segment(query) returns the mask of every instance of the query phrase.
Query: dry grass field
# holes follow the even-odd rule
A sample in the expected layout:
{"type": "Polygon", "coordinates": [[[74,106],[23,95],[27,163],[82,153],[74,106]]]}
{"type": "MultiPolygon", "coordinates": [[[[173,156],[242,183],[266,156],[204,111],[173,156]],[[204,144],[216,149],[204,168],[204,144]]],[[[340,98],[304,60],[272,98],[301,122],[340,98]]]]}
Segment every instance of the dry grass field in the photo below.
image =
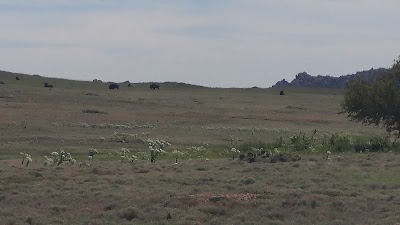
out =
{"type": "Polygon", "coordinates": [[[148,84],[133,84],[133,88],[122,83],[120,90],[108,90],[108,83],[92,82],[80,82],[31,76],[21,76],[19,81],[9,74],[0,74],[0,102],[0,224],[239,224],[400,224],[400,172],[400,157],[397,152],[364,154],[352,152],[335,153],[327,160],[324,152],[300,152],[302,159],[296,162],[271,163],[266,159],[260,159],[253,163],[232,159],[231,148],[259,142],[268,143],[280,138],[287,139],[303,130],[308,134],[317,129],[316,140],[335,133],[355,137],[371,137],[386,135],[383,129],[363,125],[348,121],[345,115],[338,115],[343,92],[339,90],[288,89],[285,96],[279,96],[279,89],[213,89],[173,83],[161,85],[160,90],[153,91],[148,88],[148,84]],[[43,156],[63,150],[70,153],[82,164],[44,166],[43,156]],[[146,138],[167,140],[172,145],[152,165],[148,159],[149,150],[146,138]],[[132,153],[141,157],[133,163],[120,163],[116,152],[123,148],[130,149],[132,153]],[[22,165],[20,152],[31,154],[33,160],[28,166],[22,165]],[[177,165],[171,153],[174,149],[185,152],[177,165]],[[97,149],[99,154],[89,161],[88,152],[91,147],[97,149]],[[42,87],[45,81],[55,86],[51,89],[42,87]]]}

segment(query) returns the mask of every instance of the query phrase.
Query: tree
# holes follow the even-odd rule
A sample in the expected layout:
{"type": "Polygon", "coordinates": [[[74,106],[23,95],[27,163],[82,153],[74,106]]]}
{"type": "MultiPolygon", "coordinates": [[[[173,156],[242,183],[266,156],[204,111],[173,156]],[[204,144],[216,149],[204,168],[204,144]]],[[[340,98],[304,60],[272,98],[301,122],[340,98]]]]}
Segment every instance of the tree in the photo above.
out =
{"type": "Polygon", "coordinates": [[[385,74],[376,78],[370,83],[361,79],[357,79],[349,82],[342,104],[343,113],[347,113],[349,119],[359,122],[378,125],[384,125],[388,132],[395,131],[395,130],[400,131],[400,55],[390,70],[385,74]]]}

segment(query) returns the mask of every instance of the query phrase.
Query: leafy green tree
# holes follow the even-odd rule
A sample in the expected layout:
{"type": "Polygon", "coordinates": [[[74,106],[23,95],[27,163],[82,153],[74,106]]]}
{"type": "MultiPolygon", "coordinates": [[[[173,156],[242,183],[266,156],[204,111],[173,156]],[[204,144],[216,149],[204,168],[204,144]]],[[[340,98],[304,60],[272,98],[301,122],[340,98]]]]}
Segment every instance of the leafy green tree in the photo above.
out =
{"type": "Polygon", "coordinates": [[[388,132],[395,131],[395,130],[400,131],[400,55],[390,70],[384,75],[377,78],[371,83],[361,79],[354,80],[348,83],[348,88],[345,94],[342,104],[343,113],[347,113],[348,117],[352,120],[364,123],[379,125],[384,125],[388,132]]]}

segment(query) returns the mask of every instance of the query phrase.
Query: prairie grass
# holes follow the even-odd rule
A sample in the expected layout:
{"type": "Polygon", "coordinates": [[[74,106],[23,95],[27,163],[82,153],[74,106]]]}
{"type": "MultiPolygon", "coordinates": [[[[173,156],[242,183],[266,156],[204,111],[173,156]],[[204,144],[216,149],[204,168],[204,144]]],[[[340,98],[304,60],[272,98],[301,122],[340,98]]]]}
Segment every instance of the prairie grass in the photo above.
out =
{"type": "Polygon", "coordinates": [[[217,159],[209,161],[197,160],[185,160],[176,165],[171,161],[164,160],[153,164],[143,161],[132,164],[117,164],[113,162],[93,162],[92,167],[79,168],[78,166],[43,167],[36,164],[27,168],[14,160],[0,161],[0,168],[2,175],[0,194],[2,209],[0,220],[17,223],[30,220],[34,224],[52,224],[56,222],[63,224],[83,224],[88,223],[107,224],[186,224],[271,224],[275,223],[290,224],[326,224],[330,221],[338,221],[342,224],[393,224],[399,221],[400,200],[396,198],[400,193],[398,182],[400,178],[399,167],[391,170],[384,170],[389,166],[394,166],[400,157],[397,153],[374,153],[369,160],[370,164],[368,171],[363,164],[367,156],[363,154],[349,153],[342,156],[344,160],[327,162],[322,158],[316,160],[308,157],[298,162],[273,164],[262,162],[256,162],[251,164],[229,159],[217,159]],[[167,219],[169,213],[171,218],[167,219]]]}
{"type": "Polygon", "coordinates": [[[106,82],[82,82],[22,75],[17,83],[12,75],[0,75],[5,84],[0,86],[0,224],[231,224],[400,224],[400,207],[399,192],[400,168],[398,147],[388,148],[384,129],[349,122],[345,116],[338,114],[343,94],[342,90],[318,89],[288,89],[282,97],[277,89],[225,89],[194,87],[170,83],[160,86],[160,91],[150,91],[147,84],[135,84],[130,88],[122,85],[120,90],[109,90],[106,82]],[[262,159],[252,163],[232,158],[232,147],[244,152],[256,149],[285,151],[289,149],[301,155],[301,161],[272,163],[262,159]],[[58,166],[43,167],[43,156],[63,150],[81,162],[87,162],[89,149],[95,149],[99,152],[88,166],[62,164],[58,166]],[[166,151],[179,151],[179,163],[175,165],[176,156],[171,154],[159,155],[155,164],[150,163],[147,139],[167,140],[171,145],[166,151]],[[140,159],[130,163],[119,163],[120,155],[114,154],[124,147],[140,159]],[[20,152],[31,155],[33,160],[28,167],[21,165],[20,152]],[[45,81],[55,86],[51,90],[41,87],[45,81]],[[326,151],[332,152],[327,161],[326,151]],[[312,150],[316,145],[320,152],[312,150]],[[311,139],[314,130],[318,131],[311,139]]]}

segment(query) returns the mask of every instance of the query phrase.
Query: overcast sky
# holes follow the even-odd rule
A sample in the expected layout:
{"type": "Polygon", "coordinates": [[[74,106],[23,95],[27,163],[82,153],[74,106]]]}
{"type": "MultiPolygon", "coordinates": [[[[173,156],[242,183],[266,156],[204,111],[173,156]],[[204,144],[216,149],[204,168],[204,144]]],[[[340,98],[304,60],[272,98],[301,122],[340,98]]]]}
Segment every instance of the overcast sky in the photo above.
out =
{"type": "Polygon", "coordinates": [[[98,79],[118,82],[128,80],[132,82],[155,81],[176,81],[215,87],[249,87],[253,86],[268,87],[282,79],[292,80],[297,73],[305,71],[312,75],[330,75],[337,76],[377,67],[390,67],[394,60],[400,53],[399,0],[117,0],[0,0],[0,70],[72,79],[89,80],[98,79]]]}

